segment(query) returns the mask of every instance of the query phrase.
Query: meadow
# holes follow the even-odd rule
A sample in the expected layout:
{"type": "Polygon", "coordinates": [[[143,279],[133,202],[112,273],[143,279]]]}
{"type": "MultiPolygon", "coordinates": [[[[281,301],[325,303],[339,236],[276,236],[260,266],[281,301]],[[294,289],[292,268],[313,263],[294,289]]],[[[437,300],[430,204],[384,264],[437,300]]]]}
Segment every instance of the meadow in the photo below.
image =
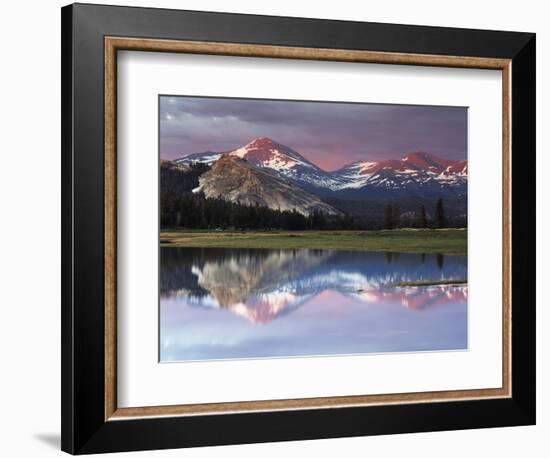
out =
{"type": "Polygon", "coordinates": [[[331,249],[355,251],[383,251],[396,252],[439,253],[449,255],[467,255],[467,229],[400,229],[396,230],[359,231],[348,230],[336,231],[327,230],[323,231],[254,231],[172,230],[162,230],[160,236],[160,243],[162,247],[200,247],[294,249],[304,248],[319,249],[331,249]]]}

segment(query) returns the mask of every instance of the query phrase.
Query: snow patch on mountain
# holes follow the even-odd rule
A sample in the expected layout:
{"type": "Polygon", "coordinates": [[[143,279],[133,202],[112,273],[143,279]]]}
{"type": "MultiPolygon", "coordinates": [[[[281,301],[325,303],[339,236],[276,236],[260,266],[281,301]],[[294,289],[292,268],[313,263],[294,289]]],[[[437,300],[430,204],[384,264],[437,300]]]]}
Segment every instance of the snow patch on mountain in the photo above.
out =
{"type": "Polygon", "coordinates": [[[307,189],[316,189],[336,192],[350,190],[374,189],[395,190],[404,190],[408,189],[420,191],[450,189],[457,189],[460,193],[467,184],[467,161],[447,160],[426,152],[414,152],[406,154],[402,159],[390,159],[375,161],[361,161],[353,163],[331,172],[324,171],[294,150],[267,137],[260,137],[239,148],[224,153],[208,151],[204,153],[191,154],[175,160],[175,164],[189,164],[195,162],[213,164],[224,154],[244,159],[252,165],[274,173],[282,178],[290,180],[307,189]]]}

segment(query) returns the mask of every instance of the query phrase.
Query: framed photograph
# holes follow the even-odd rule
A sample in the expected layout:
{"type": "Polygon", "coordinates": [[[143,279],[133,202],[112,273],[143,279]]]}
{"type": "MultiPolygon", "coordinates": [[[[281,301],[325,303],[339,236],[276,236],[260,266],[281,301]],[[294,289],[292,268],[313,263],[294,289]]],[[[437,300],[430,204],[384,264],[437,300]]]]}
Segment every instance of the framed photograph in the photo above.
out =
{"type": "Polygon", "coordinates": [[[78,4],[62,8],[62,449],[77,454],[535,424],[535,34],[78,4]]]}

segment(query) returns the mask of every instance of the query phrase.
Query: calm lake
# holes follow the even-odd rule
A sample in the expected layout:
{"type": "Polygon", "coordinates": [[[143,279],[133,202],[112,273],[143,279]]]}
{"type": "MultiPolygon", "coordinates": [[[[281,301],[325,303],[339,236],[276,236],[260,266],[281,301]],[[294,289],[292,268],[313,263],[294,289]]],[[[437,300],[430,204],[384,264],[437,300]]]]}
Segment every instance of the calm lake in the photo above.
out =
{"type": "Polygon", "coordinates": [[[394,284],[405,281],[467,279],[467,256],[302,249],[295,250],[196,248],[161,248],[160,293],[160,358],[162,362],[193,360],[331,355],[383,352],[402,352],[467,349],[467,285],[399,287],[394,284]]]}

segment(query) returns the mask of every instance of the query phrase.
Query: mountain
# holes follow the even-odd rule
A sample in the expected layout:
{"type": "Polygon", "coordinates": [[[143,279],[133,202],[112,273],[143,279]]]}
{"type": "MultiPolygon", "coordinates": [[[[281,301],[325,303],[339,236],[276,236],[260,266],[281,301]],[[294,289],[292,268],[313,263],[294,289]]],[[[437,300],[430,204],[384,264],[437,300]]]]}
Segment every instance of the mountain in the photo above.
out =
{"type": "Polygon", "coordinates": [[[198,163],[188,164],[177,164],[167,161],[161,161],[160,166],[160,181],[161,193],[164,194],[169,193],[179,195],[190,191],[199,185],[199,176],[210,168],[205,164],[198,163]]]}
{"type": "Polygon", "coordinates": [[[333,173],[332,177],[338,184],[330,188],[334,191],[362,190],[364,194],[386,194],[390,191],[394,194],[414,194],[425,197],[450,194],[455,195],[461,195],[466,193],[467,183],[467,161],[446,160],[425,152],[414,152],[406,155],[401,159],[397,160],[363,161],[353,163],[333,173]]]}
{"type": "Polygon", "coordinates": [[[320,187],[332,185],[331,174],[324,171],[317,166],[289,147],[276,142],[266,137],[260,137],[239,148],[230,151],[217,153],[210,151],[187,155],[172,162],[182,165],[196,163],[212,164],[223,155],[235,156],[246,160],[254,166],[272,170],[285,179],[289,179],[307,187],[320,187]]]}
{"type": "Polygon", "coordinates": [[[228,201],[252,206],[256,205],[265,206],[277,210],[294,210],[306,216],[316,210],[327,214],[334,215],[341,214],[338,210],[323,201],[315,195],[304,190],[292,182],[281,177],[271,169],[256,166],[250,161],[236,154],[224,154],[213,163],[210,170],[202,174],[199,179],[199,185],[193,192],[202,192],[208,198],[221,198],[228,201]]]}
{"type": "Polygon", "coordinates": [[[172,162],[181,165],[197,163],[212,164],[223,155],[238,157],[259,168],[270,170],[280,177],[292,181],[302,188],[323,197],[344,197],[348,198],[379,197],[391,198],[404,195],[430,199],[442,196],[465,197],[467,188],[467,161],[447,160],[425,152],[412,152],[399,159],[355,162],[330,173],[323,170],[292,149],[265,137],[260,137],[240,148],[223,153],[209,151],[185,156],[172,162]]]}

